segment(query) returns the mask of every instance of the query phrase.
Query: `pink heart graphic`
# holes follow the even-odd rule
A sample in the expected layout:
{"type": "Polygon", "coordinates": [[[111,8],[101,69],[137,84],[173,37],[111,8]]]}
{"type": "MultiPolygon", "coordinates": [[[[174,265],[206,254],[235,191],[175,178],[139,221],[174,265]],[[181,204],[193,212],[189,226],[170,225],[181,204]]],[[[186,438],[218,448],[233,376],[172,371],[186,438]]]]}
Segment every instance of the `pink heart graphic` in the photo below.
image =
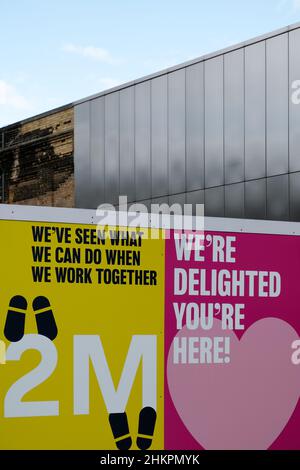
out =
{"type": "Polygon", "coordinates": [[[183,423],[198,443],[206,449],[267,449],[284,429],[297,404],[300,392],[300,366],[295,366],[291,361],[292,350],[291,344],[299,336],[287,322],[273,318],[265,318],[254,323],[239,340],[234,332],[221,330],[221,321],[215,320],[213,329],[209,331],[198,330],[190,331],[185,327],[177,333],[177,337],[220,337],[230,336],[230,364],[173,364],[173,342],[168,355],[167,372],[168,385],[174,405],[183,423]]]}

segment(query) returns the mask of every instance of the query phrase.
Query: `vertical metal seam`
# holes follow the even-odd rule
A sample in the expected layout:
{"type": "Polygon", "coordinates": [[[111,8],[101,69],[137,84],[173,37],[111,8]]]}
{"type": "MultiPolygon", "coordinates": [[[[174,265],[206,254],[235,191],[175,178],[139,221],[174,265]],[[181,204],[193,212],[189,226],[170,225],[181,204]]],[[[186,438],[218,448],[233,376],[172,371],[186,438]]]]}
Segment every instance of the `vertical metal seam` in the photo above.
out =
{"type": "Polygon", "coordinates": [[[185,90],[184,97],[185,102],[184,105],[184,117],[185,121],[184,125],[185,131],[185,152],[184,150],[185,156],[184,154],[185,162],[184,168],[185,173],[184,184],[185,202],[186,200],[187,186],[187,78],[186,80],[187,74],[187,68],[184,68],[184,92],[185,90]]]}
{"type": "Polygon", "coordinates": [[[91,143],[92,135],[92,130],[91,126],[92,120],[91,110],[92,106],[91,105],[91,101],[89,101],[89,182],[88,195],[89,205],[94,203],[91,201],[93,200],[92,195],[93,195],[92,186],[92,160],[91,151],[92,147],[91,143]]]}
{"type": "Polygon", "coordinates": [[[268,148],[268,114],[269,116],[268,109],[268,102],[269,104],[268,95],[268,79],[269,75],[268,70],[268,44],[266,40],[265,43],[265,172],[267,179],[269,176],[269,168],[268,159],[269,155],[268,148]]]}
{"type": "Polygon", "coordinates": [[[290,106],[291,108],[290,101],[290,32],[288,32],[287,35],[287,64],[288,72],[287,70],[288,76],[287,84],[288,90],[287,89],[288,99],[288,114],[287,118],[288,122],[287,148],[288,154],[288,166],[287,164],[288,172],[288,220],[291,220],[291,194],[290,173],[290,106]]]}
{"type": "Polygon", "coordinates": [[[204,192],[204,212],[206,215],[205,203],[206,205],[206,151],[206,91],[205,93],[206,87],[206,62],[204,59],[203,64],[203,163],[204,179],[203,177],[204,182],[203,186],[204,192]]]}
{"type": "Polygon", "coordinates": [[[118,207],[119,205],[120,187],[120,159],[121,161],[120,154],[120,91],[117,92],[118,102],[118,123],[117,127],[118,131],[118,207]]]}
{"type": "Polygon", "coordinates": [[[131,192],[131,199],[130,201],[131,203],[135,202],[135,150],[134,152],[135,146],[135,97],[135,86],[131,86],[133,87],[130,87],[131,93],[130,99],[131,107],[131,137],[130,150],[131,154],[130,155],[132,168],[131,166],[131,173],[129,177],[130,184],[132,185],[131,192]]]}
{"type": "Polygon", "coordinates": [[[186,67],[185,72],[185,88],[186,92],[185,97],[185,116],[186,114],[185,121],[185,137],[186,163],[185,171],[186,175],[185,182],[186,180],[185,194],[186,192],[186,198],[185,202],[187,203],[187,195],[190,191],[190,185],[188,179],[188,169],[190,165],[190,161],[188,160],[190,137],[188,140],[188,114],[189,110],[188,101],[188,83],[191,83],[188,79],[188,75],[192,69],[193,68],[186,67]]]}
{"type": "Polygon", "coordinates": [[[202,80],[201,87],[201,99],[200,110],[202,114],[202,139],[201,143],[202,149],[202,154],[201,156],[203,160],[203,162],[201,166],[202,176],[202,182],[199,182],[199,188],[203,190],[204,190],[205,184],[205,176],[204,171],[205,169],[204,164],[205,160],[204,156],[205,150],[205,144],[204,146],[205,140],[205,125],[204,120],[205,120],[204,99],[204,62],[200,65],[201,67],[202,80]]]}
{"type": "MultiPolygon", "coordinates": [[[[121,89],[119,92],[119,196],[123,194],[120,193],[123,193],[123,187],[121,192],[121,160],[122,162],[121,153],[122,146],[121,143],[121,97],[124,93],[123,89],[122,91],[121,89]]],[[[130,105],[129,103],[127,107],[129,115],[128,117],[128,121],[129,123],[130,111],[130,105]]],[[[129,129],[128,131],[128,142],[129,140],[129,129]]],[[[129,192],[127,188],[125,192],[129,192]]],[[[128,189],[127,181],[126,184],[126,185],[128,189]]],[[[129,168],[129,163],[128,166],[129,168]]]]}
{"type": "Polygon", "coordinates": [[[168,202],[169,204],[170,185],[170,162],[169,153],[170,147],[169,143],[170,131],[169,129],[170,123],[169,101],[169,79],[170,75],[171,74],[167,73],[167,172],[168,188],[168,192],[167,196],[168,198],[168,202]]]}
{"type": "Polygon", "coordinates": [[[244,208],[244,218],[246,215],[246,160],[245,162],[246,156],[246,78],[245,57],[245,46],[242,50],[243,56],[243,172],[244,194],[244,202],[243,200],[244,208]]]}
{"type": "Polygon", "coordinates": [[[134,179],[133,177],[134,185],[134,202],[136,202],[137,196],[136,198],[137,193],[136,186],[136,85],[134,86],[133,101],[133,122],[134,136],[133,149],[134,157],[133,161],[134,165],[134,179]]]}
{"type": "Polygon", "coordinates": [[[76,186],[77,188],[76,175],[76,165],[77,165],[75,157],[75,154],[76,130],[77,125],[76,120],[76,106],[74,106],[73,109],[73,141],[72,145],[73,149],[73,170],[74,182],[73,197],[73,201],[75,205],[76,208],[78,204],[77,191],[76,186]]]}
{"type": "Polygon", "coordinates": [[[150,119],[149,125],[150,129],[149,130],[149,135],[150,143],[149,141],[150,147],[150,182],[149,193],[150,193],[148,197],[150,199],[150,203],[151,203],[152,195],[152,164],[153,166],[152,159],[152,80],[150,80],[149,83],[149,102],[150,100],[149,107],[149,121],[150,119]]]}
{"type": "Polygon", "coordinates": [[[223,188],[224,186],[223,193],[223,211],[224,217],[226,212],[225,199],[225,187],[226,183],[225,178],[225,54],[223,54],[222,57],[222,109],[222,116],[223,124],[222,122],[223,142],[222,148],[223,170],[223,188]]]}
{"type": "MultiPolygon", "coordinates": [[[[128,193],[128,192],[128,188],[127,181],[125,187],[126,185],[125,191],[122,190],[124,189],[121,184],[121,179],[123,179],[123,173],[121,170],[121,161],[123,160],[124,156],[122,149],[124,146],[123,139],[121,143],[121,132],[122,128],[121,123],[122,119],[121,118],[121,98],[123,94],[124,96],[124,90],[120,90],[119,93],[119,203],[120,201],[120,196],[121,196],[123,192],[128,193]]],[[[128,121],[129,123],[130,113],[130,104],[129,102],[127,106],[128,114],[128,121]]],[[[130,128],[128,128],[128,135],[127,148],[129,148],[129,134],[130,128]]],[[[129,169],[129,159],[127,160],[128,166],[129,169]]],[[[125,92],[125,95],[128,90],[128,88],[125,92]]]]}
{"type": "Polygon", "coordinates": [[[264,86],[265,92],[265,167],[266,189],[266,204],[265,215],[268,219],[268,169],[267,160],[268,156],[267,149],[267,140],[268,136],[267,129],[267,80],[268,76],[267,63],[267,42],[263,40],[264,47],[265,69],[265,82],[264,86]]]}
{"type": "Polygon", "coordinates": [[[105,203],[105,186],[104,188],[105,182],[105,97],[101,97],[101,110],[102,128],[101,130],[102,138],[101,153],[102,151],[103,164],[101,168],[102,172],[101,191],[100,190],[101,199],[102,197],[101,203],[105,203]]]}
{"type": "Polygon", "coordinates": [[[88,186],[86,194],[88,203],[89,207],[90,206],[91,198],[91,183],[92,179],[91,172],[91,102],[89,101],[87,102],[88,108],[88,186]]]}
{"type": "Polygon", "coordinates": [[[166,154],[166,163],[165,161],[166,169],[166,176],[165,180],[166,188],[166,192],[164,191],[160,192],[159,196],[157,197],[168,197],[169,191],[169,178],[168,157],[168,75],[164,75],[164,84],[163,91],[165,94],[166,100],[164,104],[165,104],[165,110],[164,117],[165,121],[164,122],[166,136],[165,134],[166,142],[165,150],[166,154]]]}
{"type": "MultiPolygon", "coordinates": [[[[226,173],[228,173],[227,169],[226,160],[227,153],[226,150],[226,126],[225,121],[227,122],[226,118],[225,107],[227,110],[227,92],[226,95],[226,99],[225,96],[225,91],[226,87],[225,84],[226,82],[227,84],[225,68],[227,71],[227,66],[225,66],[226,62],[226,54],[224,54],[223,57],[223,183],[224,187],[225,185],[234,183],[235,182],[231,180],[231,175],[229,175],[229,182],[226,177],[226,173]]],[[[225,205],[224,207],[224,215],[225,213],[225,205]]]]}
{"type": "Polygon", "coordinates": [[[106,198],[106,95],[104,98],[103,108],[104,118],[104,158],[103,173],[104,175],[103,184],[104,202],[107,203],[106,198]]]}

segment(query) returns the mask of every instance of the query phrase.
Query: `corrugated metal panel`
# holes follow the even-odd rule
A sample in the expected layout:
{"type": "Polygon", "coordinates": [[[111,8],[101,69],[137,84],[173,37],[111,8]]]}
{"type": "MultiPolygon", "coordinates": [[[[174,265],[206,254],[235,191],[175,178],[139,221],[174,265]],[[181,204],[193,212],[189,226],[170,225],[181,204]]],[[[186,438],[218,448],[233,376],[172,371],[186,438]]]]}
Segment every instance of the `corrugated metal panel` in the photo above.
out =
{"type": "Polygon", "coordinates": [[[300,223],[300,174],[298,171],[297,173],[293,173],[289,175],[290,195],[290,220],[295,221],[299,221],[300,223]]]}
{"type": "Polygon", "coordinates": [[[224,216],[224,186],[218,186],[220,187],[216,187],[210,188],[205,190],[205,205],[204,212],[206,216],[213,216],[220,217],[224,216]]]}
{"type": "Polygon", "coordinates": [[[187,191],[191,191],[203,188],[204,186],[204,71],[203,62],[187,68],[186,73],[186,175],[187,191]]]}
{"type": "Polygon", "coordinates": [[[90,161],[90,102],[86,102],[75,107],[74,112],[74,125],[75,129],[74,144],[74,163],[75,169],[74,171],[76,184],[75,187],[75,203],[77,208],[93,208],[94,202],[90,196],[90,183],[91,185],[90,172],[91,168],[90,161]]]}
{"type": "Polygon", "coordinates": [[[278,176],[267,178],[267,218],[273,220],[289,220],[289,179],[287,174],[278,176]]]}
{"type": "Polygon", "coordinates": [[[127,196],[129,202],[134,201],[135,199],[135,166],[134,143],[134,88],[131,87],[120,92],[120,194],[127,196]]]}
{"type": "Polygon", "coordinates": [[[189,204],[204,204],[204,190],[200,190],[196,191],[188,192],[186,196],[186,202],[189,204]]]}
{"type": "Polygon", "coordinates": [[[277,175],[288,172],[288,72],[288,35],[286,34],[271,39],[266,42],[266,62],[267,66],[266,75],[267,80],[266,85],[267,94],[266,98],[267,106],[267,127],[266,131],[267,143],[267,176],[277,175]]]}
{"type": "Polygon", "coordinates": [[[217,186],[224,184],[224,170],[223,147],[223,56],[205,62],[205,187],[217,186]]]}
{"type": "Polygon", "coordinates": [[[115,204],[117,203],[119,194],[119,92],[105,96],[105,202],[115,204]]]}
{"type": "Polygon", "coordinates": [[[266,201],[267,197],[266,180],[264,177],[263,179],[248,181],[250,182],[245,182],[245,217],[252,219],[266,219],[266,206],[267,202],[266,201]]]}
{"type": "Polygon", "coordinates": [[[195,217],[196,213],[196,205],[199,204],[203,205],[204,203],[204,190],[200,190],[196,191],[188,192],[186,195],[186,203],[188,204],[192,204],[192,213],[195,217]]]}
{"type": "Polygon", "coordinates": [[[151,168],[152,190],[152,197],[156,197],[166,195],[168,194],[168,95],[167,97],[168,90],[167,75],[154,79],[151,83],[151,168]]]}
{"type": "Polygon", "coordinates": [[[245,178],[246,180],[264,177],[266,173],[265,148],[265,118],[266,120],[265,106],[265,43],[263,42],[245,48],[245,178]]]}
{"type": "Polygon", "coordinates": [[[147,199],[151,197],[151,158],[150,141],[151,143],[150,134],[150,82],[146,82],[136,86],[135,89],[135,175],[136,195],[136,199],[139,200],[147,199]]]}
{"type": "Polygon", "coordinates": [[[151,210],[151,199],[147,199],[147,200],[138,201],[132,205],[131,210],[136,211],[143,213],[149,213],[151,210]]]}
{"type": "Polygon", "coordinates": [[[300,171],[300,160],[299,156],[300,142],[300,93],[297,93],[297,88],[299,91],[300,83],[300,29],[298,29],[289,33],[289,90],[290,96],[289,105],[289,171],[300,171]]]}
{"type": "Polygon", "coordinates": [[[224,156],[225,160],[225,182],[226,184],[244,181],[245,174],[244,161],[244,70],[244,50],[243,49],[224,55],[224,132],[225,152],[224,156]]]}
{"type": "Polygon", "coordinates": [[[169,194],[179,193],[185,191],[185,136],[185,69],[168,74],[168,118],[169,122],[168,131],[168,148],[169,170],[169,194]]]}
{"type": "Polygon", "coordinates": [[[169,198],[168,196],[164,196],[164,197],[153,198],[151,202],[153,205],[157,205],[161,206],[162,204],[162,213],[169,213],[168,208],[169,202],[169,198]]]}
{"type": "Polygon", "coordinates": [[[91,178],[90,187],[92,202],[92,207],[96,207],[105,201],[105,180],[104,176],[105,166],[105,108],[104,97],[92,101],[91,103],[90,142],[90,151],[91,155],[90,159],[91,163],[91,178]]]}
{"type": "Polygon", "coordinates": [[[245,216],[244,192],[244,182],[240,183],[229,185],[225,185],[225,217],[242,218],[245,216]]]}
{"type": "Polygon", "coordinates": [[[169,205],[171,206],[174,204],[178,204],[183,207],[186,202],[186,193],[179,193],[181,194],[177,194],[169,196],[169,205]]]}
{"type": "Polygon", "coordinates": [[[129,194],[129,199],[149,202],[155,200],[189,202],[202,201],[205,194],[206,215],[219,216],[284,219],[290,218],[297,220],[299,199],[297,185],[299,181],[298,174],[287,176],[288,171],[300,171],[300,105],[292,101],[293,92],[300,99],[300,91],[293,87],[300,87],[300,28],[236,49],[174,71],[169,70],[160,76],[135,83],[126,89],[108,94],[104,97],[91,101],[90,110],[88,102],[75,108],[75,170],[77,207],[94,207],[100,202],[116,202],[119,192],[129,194]]]}

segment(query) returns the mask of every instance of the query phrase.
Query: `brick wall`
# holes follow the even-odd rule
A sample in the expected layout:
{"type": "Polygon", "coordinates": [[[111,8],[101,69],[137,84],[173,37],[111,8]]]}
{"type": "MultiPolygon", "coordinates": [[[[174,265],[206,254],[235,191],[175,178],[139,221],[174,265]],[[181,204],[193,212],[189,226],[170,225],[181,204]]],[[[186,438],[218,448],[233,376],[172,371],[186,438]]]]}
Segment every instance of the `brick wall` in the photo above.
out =
{"type": "Polygon", "coordinates": [[[73,107],[68,107],[40,117],[33,118],[23,123],[19,123],[0,129],[0,169],[4,174],[4,182],[3,199],[7,203],[67,207],[74,207],[74,171],[73,148],[73,128],[74,124],[73,113],[73,107]]]}

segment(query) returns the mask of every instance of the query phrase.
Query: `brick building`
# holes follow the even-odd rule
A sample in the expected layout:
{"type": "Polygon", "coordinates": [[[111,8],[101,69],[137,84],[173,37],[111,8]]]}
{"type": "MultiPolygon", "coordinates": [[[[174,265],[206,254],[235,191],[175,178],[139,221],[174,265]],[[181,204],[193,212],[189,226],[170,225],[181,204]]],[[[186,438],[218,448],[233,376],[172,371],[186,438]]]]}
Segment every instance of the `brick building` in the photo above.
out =
{"type": "Polygon", "coordinates": [[[0,197],[2,202],[85,208],[92,209],[105,202],[118,206],[119,195],[127,195],[129,203],[140,202],[147,206],[162,203],[204,203],[206,216],[300,221],[300,22],[276,31],[122,85],[25,121],[0,129],[0,197]]]}
{"type": "Polygon", "coordinates": [[[0,201],[6,203],[53,206],[74,207],[74,190],[73,129],[73,106],[66,106],[0,129],[0,201]]]}

